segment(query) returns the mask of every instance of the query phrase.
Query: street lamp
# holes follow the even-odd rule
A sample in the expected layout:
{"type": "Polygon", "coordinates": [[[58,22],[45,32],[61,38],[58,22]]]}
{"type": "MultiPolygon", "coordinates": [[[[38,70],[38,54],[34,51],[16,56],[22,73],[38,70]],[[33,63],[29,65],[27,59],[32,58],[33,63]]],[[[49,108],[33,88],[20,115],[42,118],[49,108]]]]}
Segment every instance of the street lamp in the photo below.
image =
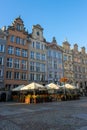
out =
{"type": "Polygon", "coordinates": [[[65,85],[65,83],[69,80],[65,77],[64,77],[60,79],[61,80],[59,81],[64,83],[64,96],[66,94],[65,85]]]}

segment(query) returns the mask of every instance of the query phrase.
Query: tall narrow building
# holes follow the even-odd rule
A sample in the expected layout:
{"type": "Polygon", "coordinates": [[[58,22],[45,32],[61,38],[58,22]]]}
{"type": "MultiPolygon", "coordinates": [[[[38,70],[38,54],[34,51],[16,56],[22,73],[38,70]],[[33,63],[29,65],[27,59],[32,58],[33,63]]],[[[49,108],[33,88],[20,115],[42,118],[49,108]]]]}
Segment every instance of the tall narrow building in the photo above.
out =
{"type": "Polygon", "coordinates": [[[43,34],[43,29],[38,23],[37,25],[33,25],[32,32],[30,35],[31,44],[30,42],[29,47],[29,56],[30,54],[29,59],[29,82],[33,82],[32,81],[40,83],[44,85],[46,84],[47,78],[47,67],[46,62],[47,64],[46,50],[47,52],[46,48],[46,44],[43,34]]]}
{"type": "Polygon", "coordinates": [[[4,69],[5,61],[6,53],[5,55],[6,45],[6,31],[5,33],[6,30],[4,26],[1,30],[0,28],[0,90],[3,90],[4,88],[4,69]]]}
{"type": "Polygon", "coordinates": [[[59,83],[60,80],[63,76],[63,58],[62,60],[63,55],[62,57],[63,53],[62,50],[57,44],[55,37],[53,37],[53,39],[51,43],[48,43],[48,41],[46,47],[47,45],[47,75],[48,83],[54,82],[55,83],[59,83]]]}
{"type": "Polygon", "coordinates": [[[79,85],[82,85],[83,90],[86,90],[87,92],[87,54],[85,50],[85,47],[82,47],[81,50],[80,54],[81,53],[82,60],[81,58],[82,64],[81,63],[82,69],[82,73],[80,77],[82,77],[82,84],[79,85]]]}
{"type": "Polygon", "coordinates": [[[5,89],[7,90],[11,90],[11,89],[20,85],[23,84],[25,85],[28,84],[28,34],[26,30],[25,29],[24,24],[21,18],[19,17],[15,19],[11,26],[8,26],[7,30],[8,36],[7,35],[6,51],[6,56],[5,69],[5,73],[4,77],[5,77],[4,81],[5,89]]]}
{"type": "Polygon", "coordinates": [[[73,55],[73,57],[74,61],[73,59],[74,69],[74,78],[75,80],[74,81],[76,86],[77,86],[81,89],[85,90],[86,89],[87,91],[87,53],[85,51],[85,47],[82,47],[80,52],[78,49],[78,45],[76,44],[74,44],[73,55]]]}
{"type": "Polygon", "coordinates": [[[63,59],[64,73],[64,78],[65,76],[68,80],[68,83],[73,83],[74,82],[74,78],[73,67],[73,54],[71,49],[70,46],[69,42],[66,40],[63,42],[62,50],[63,48],[63,59]]]}

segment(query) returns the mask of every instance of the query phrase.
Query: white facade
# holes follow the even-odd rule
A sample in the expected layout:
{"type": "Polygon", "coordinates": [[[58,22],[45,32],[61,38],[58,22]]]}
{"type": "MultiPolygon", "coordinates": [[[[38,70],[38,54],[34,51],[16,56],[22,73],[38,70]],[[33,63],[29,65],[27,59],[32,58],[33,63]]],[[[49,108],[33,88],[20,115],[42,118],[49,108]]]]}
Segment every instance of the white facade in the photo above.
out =
{"type": "Polygon", "coordinates": [[[48,83],[52,82],[57,83],[59,82],[60,78],[64,77],[63,76],[63,69],[62,56],[62,52],[58,45],[54,42],[55,43],[51,42],[53,43],[49,43],[47,46],[47,68],[48,76],[47,74],[48,83]]]}

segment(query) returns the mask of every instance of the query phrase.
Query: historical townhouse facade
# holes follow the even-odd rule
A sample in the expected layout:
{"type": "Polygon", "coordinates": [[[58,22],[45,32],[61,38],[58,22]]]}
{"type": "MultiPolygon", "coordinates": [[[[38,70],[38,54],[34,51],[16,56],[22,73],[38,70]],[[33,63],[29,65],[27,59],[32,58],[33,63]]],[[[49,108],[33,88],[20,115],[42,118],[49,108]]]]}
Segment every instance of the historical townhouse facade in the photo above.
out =
{"type": "Polygon", "coordinates": [[[7,28],[7,32],[8,36],[7,35],[6,51],[5,49],[6,53],[6,57],[5,66],[4,70],[5,68],[4,81],[5,89],[8,90],[9,90],[22,84],[28,84],[28,33],[25,31],[24,24],[21,18],[19,17],[17,18],[16,18],[12,24],[12,25],[7,28]]]}
{"type": "Polygon", "coordinates": [[[20,17],[19,17],[14,20],[14,21],[11,26],[8,26],[7,30],[4,26],[4,28],[0,30],[0,90],[3,86],[6,90],[9,90],[15,87],[23,84],[26,85],[34,81],[45,85],[46,84],[51,82],[58,83],[59,83],[60,78],[65,77],[68,79],[68,83],[71,83],[80,88],[85,89],[87,88],[87,54],[84,47],[81,48],[81,51],[78,50],[78,46],[79,45],[75,44],[73,49],[70,48],[70,45],[68,41],[64,41],[62,46],[59,46],[56,41],[55,36],[52,41],[53,42],[47,42],[43,35],[43,28],[38,24],[33,26],[31,35],[25,29],[23,21],[20,17]]]}
{"type": "Polygon", "coordinates": [[[43,34],[43,28],[38,24],[36,25],[34,25],[32,29],[32,33],[30,35],[30,39],[31,43],[29,45],[29,56],[30,54],[29,59],[29,82],[30,82],[34,81],[39,83],[46,84],[47,78],[47,67],[46,63],[47,65],[47,61],[46,50],[47,52],[46,48],[46,44],[43,34]]]}
{"type": "Polygon", "coordinates": [[[74,79],[75,85],[76,85],[81,88],[84,89],[86,88],[87,84],[87,55],[85,51],[85,48],[83,47],[82,46],[81,51],[78,51],[78,46],[76,43],[74,46],[73,53],[73,57],[74,71],[74,79]]]}
{"type": "Polygon", "coordinates": [[[0,30],[0,89],[3,89],[4,85],[4,68],[5,62],[5,58],[6,54],[5,56],[6,44],[6,35],[5,28],[1,29],[0,30]]]}
{"type": "Polygon", "coordinates": [[[74,44],[73,54],[73,58],[74,72],[74,82],[76,86],[77,84],[77,87],[80,87],[81,86],[82,78],[82,58],[81,54],[78,49],[78,45],[76,44],[74,44]]]}
{"type": "Polygon", "coordinates": [[[82,87],[84,88],[82,89],[86,89],[87,91],[87,53],[85,51],[85,47],[82,47],[81,50],[82,64],[82,86],[81,85],[80,83],[81,88],[82,87]]]}
{"type": "Polygon", "coordinates": [[[63,76],[63,63],[62,56],[63,52],[62,54],[62,49],[60,49],[60,48],[57,44],[56,39],[55,41],[55,37],[53,37],[52,43],[47,43],[47,75],[48,83],[52,82],[57,83],[59,83],[60,78],[64,77],[63,76]]]}
{"type": "Polygon", "coordinates": [[[74,81],[74,77],[73,64],[73,54],[71,49],[70,46],[69,42],[65,40],[62,44],[64,45],[62,45],[63,55],[63,59],[64,73],[64,78],[65,76],[68,80],[68,83],[73,83],[74,81]]]}

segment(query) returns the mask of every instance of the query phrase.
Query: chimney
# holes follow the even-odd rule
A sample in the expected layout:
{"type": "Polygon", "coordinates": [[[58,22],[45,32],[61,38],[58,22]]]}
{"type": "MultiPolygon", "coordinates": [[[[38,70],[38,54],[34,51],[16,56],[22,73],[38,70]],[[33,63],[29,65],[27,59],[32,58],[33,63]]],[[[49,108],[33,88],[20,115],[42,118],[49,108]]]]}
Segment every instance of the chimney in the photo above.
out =
{"type": "Polygon", "coordinates": [[[81,49],[81,53],[84,54],[85,54],[85,47],[82,47],[81,49]]]}

